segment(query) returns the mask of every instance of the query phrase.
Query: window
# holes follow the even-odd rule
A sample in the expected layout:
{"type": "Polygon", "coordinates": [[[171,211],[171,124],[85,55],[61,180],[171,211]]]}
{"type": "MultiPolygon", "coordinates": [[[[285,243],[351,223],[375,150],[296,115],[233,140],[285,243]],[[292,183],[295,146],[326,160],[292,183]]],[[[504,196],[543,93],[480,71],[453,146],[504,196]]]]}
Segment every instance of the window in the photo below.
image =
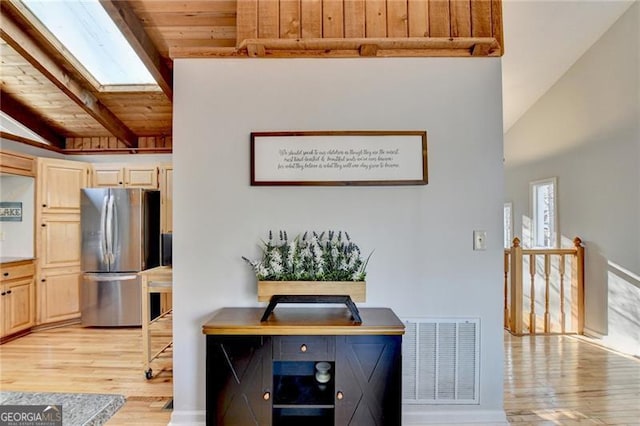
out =
{"type": "Polygon", "coordinates": [[[558,241],[559,233],[557,227],[557,178],[553,177],[547,179],[536,181],[530,183],[532,229],[532,246],[542,248],[553,248],[558,247],[558,241]]]}
{"type": "Polygon", "coordinates": [[[63,1],[23,0],[22,1],[59,42],[74,56],[101,85],[140,84],[157,84],[127,41],[101,5],[98,0],[63,1]]]}
{"type": "Polygon", "coordinates": [[[512,203],[507,201],[504,205],[504,219],[503,223],[504,229],[504,248],[510,248],[513,240],[513,218],[512,203]]]}

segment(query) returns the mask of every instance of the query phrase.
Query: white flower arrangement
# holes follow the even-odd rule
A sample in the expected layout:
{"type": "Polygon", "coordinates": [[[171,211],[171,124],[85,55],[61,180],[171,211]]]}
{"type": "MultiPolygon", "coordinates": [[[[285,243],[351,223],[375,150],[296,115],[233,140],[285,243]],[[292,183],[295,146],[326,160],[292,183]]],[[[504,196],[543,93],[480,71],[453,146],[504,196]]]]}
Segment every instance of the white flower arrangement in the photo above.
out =
{"type": "Polygon", "coordinates": [[[329,231],[318,234],[312,231],[310,238],[306,231],[302,237],[296,236],[293,240],[289,240],[286,231],[279,231],[280,240],[276,243],[273,239],[273,234],[269,230],[269,239],[264,243],[262,259],[254,261],[242,256],[252,267],[259,281],[364,281],[366,276],[365,270],[372,252],[366,259],[362,259],[359,247],[352,242],[348,233],[329,231]]]}

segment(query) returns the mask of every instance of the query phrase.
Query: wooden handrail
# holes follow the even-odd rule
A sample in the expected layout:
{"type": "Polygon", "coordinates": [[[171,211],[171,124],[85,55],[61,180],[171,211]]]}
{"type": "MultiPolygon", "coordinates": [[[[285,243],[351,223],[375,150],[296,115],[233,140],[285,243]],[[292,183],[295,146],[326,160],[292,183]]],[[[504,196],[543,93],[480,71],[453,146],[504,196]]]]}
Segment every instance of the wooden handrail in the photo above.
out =
{"type": "Polygon", "coordinates": [[[522,249],[523,255],[529,255],[531,254],[536,255],[555,255],[572,254],[576,254],[576,248],[552,249],[545,249],[539,248],[541,249],[522,249]]]}
{"type": "Polygon", "coordinates": [[[575,237],[573,248],[547,249],[521,248],[519,238],[514,238],[512,247],[504,250],[504,320],[505,328],[515,335],[536,334],[539,323],[544,333],[583,333],[584,325],[584,249],[581,238],[575,237]],[[565,278],[568,269],[565,265],[568,256],[571,262],[570,321],[570,329],[567,328],[565,278]],[[525,291],[524,286],[524,264],[528,261],[528,295],[528,313],[524,312],[525,291]],[[537,281],[544,282],[544,299],[536,300],[537,281]]]}

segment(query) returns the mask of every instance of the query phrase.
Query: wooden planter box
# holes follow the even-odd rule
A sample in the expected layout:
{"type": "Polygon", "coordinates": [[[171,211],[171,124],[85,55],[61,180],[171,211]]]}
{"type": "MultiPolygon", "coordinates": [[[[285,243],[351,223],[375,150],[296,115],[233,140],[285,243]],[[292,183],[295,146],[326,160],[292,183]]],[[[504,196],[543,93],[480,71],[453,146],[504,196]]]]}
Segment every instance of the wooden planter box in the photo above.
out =
{"type": "Polygon", "coordinates": [[[349,295],[353,302],[366,302],[366,281],[258,281],[258,301],[265,302],[269,302],[273,295],[349,295]]]}

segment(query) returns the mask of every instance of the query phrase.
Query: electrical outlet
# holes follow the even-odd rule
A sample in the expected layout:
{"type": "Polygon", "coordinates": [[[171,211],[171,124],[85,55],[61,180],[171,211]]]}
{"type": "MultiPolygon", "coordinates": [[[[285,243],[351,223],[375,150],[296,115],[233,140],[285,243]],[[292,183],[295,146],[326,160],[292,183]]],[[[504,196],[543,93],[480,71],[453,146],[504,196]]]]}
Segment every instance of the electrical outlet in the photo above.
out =
{"type": "Polygon", "coordinates": [[[476,250],[486,250],[486,231],[476,230],[474,230],[473,235],[473,249],[476,250]]]}

